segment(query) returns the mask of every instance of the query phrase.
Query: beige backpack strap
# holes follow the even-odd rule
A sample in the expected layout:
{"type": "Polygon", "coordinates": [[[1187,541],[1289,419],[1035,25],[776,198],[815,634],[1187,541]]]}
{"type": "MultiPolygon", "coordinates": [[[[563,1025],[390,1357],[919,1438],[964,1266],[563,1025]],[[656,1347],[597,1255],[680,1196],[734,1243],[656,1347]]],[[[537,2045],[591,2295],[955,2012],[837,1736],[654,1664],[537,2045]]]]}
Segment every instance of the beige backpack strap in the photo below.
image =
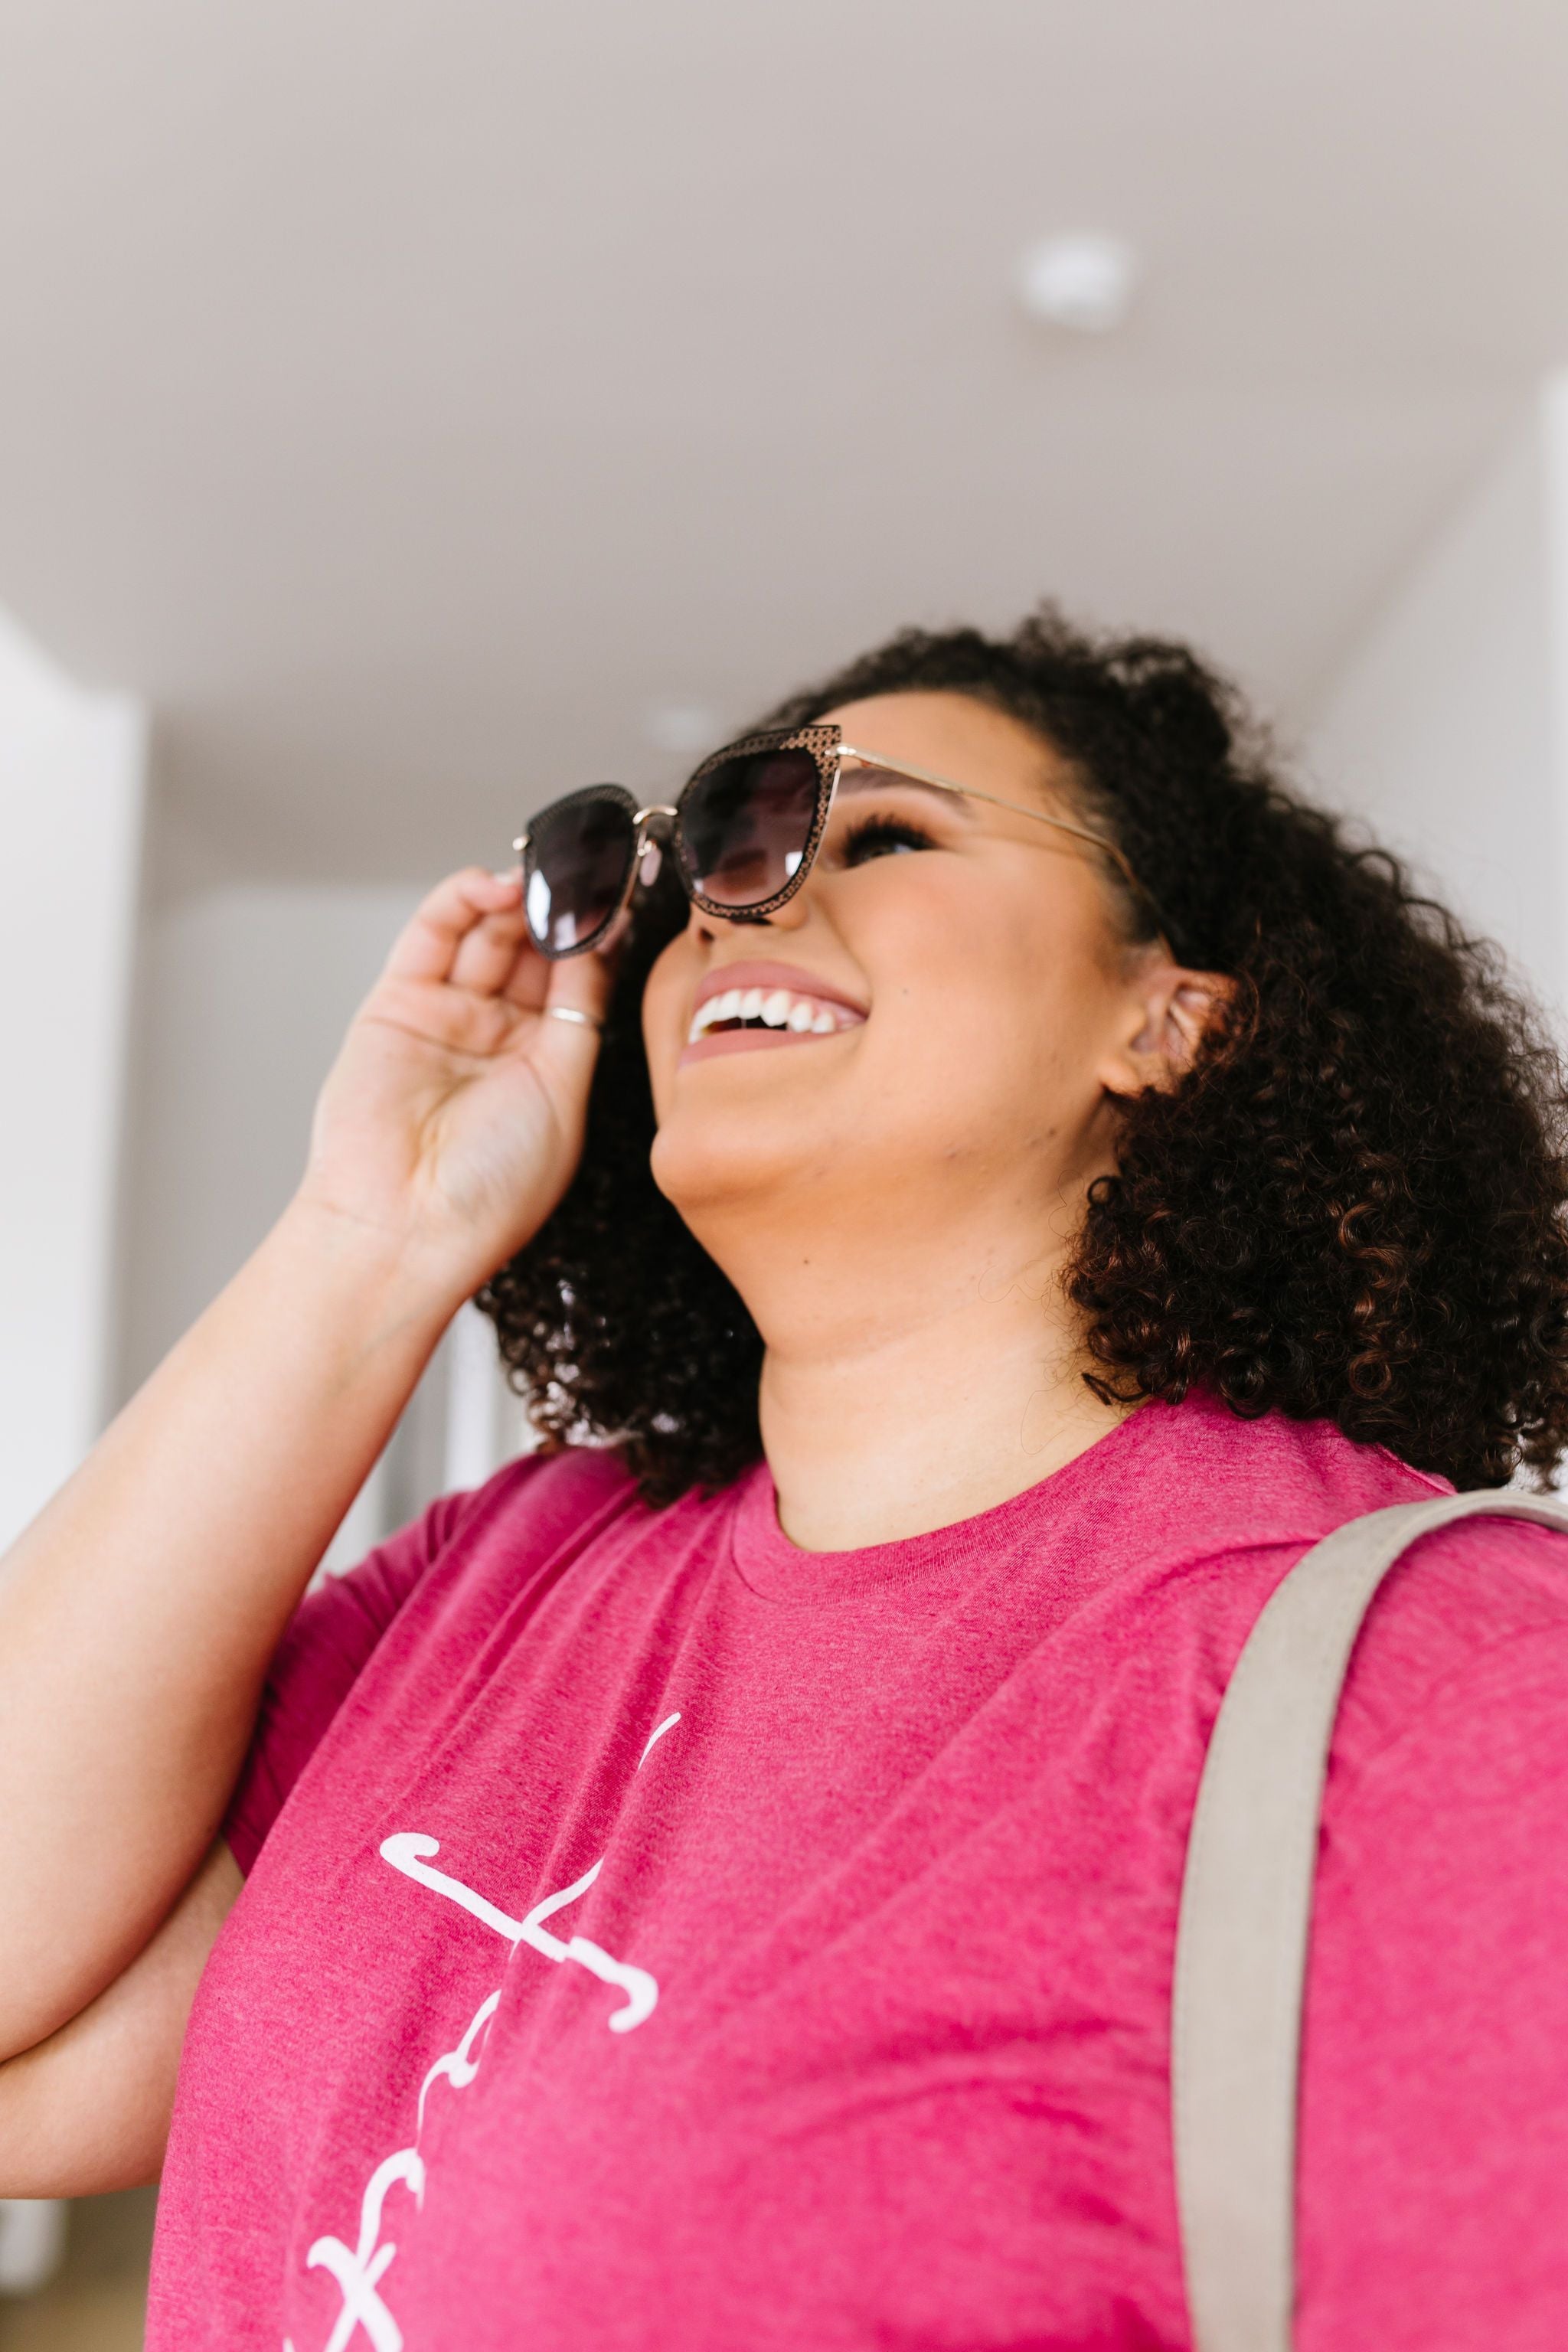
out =
{"type": "Polygon", "coordinates": [[[1194,2352],[1289,2352],[1293,2307],[1297,2103],[1301,2011],[1324,1774],[1343,1678],[1362,1621],[1384,1575],[1415,1539],[1461,1517],[1490,1514],[1541,1521],[1568,1532],[1568,1509],[1513,1491],[1484,1491],[1379,1510],[1344,1525],[1308,1552],[1270,1596],[1241,1653],[1211,1737],[1189,1840],[1180,1911],[1173,1985],[1172,2063],[1174,2160],[1184,2263],[1194,2352]]]}

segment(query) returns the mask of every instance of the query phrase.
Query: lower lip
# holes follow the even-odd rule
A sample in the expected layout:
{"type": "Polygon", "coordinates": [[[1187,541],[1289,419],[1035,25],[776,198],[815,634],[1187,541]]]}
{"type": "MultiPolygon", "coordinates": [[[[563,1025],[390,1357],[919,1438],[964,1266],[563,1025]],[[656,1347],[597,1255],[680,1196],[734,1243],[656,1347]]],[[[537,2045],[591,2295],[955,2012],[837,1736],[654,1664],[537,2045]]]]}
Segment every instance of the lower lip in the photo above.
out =
{"type": "Polygon", "coordinates": [[[679,1058],[678,1068],[698,1061],[737,1053],[830,1042],[832,1036],[851,1034],[847,1028],[826,1033],[758,1029],[725,1031],[703,1036],[686,1046],[679,1058]]]}

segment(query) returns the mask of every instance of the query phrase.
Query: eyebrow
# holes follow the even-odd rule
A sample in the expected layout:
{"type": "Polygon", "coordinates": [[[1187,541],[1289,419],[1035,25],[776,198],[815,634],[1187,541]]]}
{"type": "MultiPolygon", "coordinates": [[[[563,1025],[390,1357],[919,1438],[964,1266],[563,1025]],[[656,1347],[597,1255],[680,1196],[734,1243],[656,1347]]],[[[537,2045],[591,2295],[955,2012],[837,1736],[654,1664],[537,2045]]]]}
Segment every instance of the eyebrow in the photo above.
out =
{"type": "Polygon", "coordinates": [[[839,772],[838,793],[843,796],[859,790],[875,790],[879,782],[893,781],[905,788],[936,798],[969,823],[978,823],[977,812],[966,791],[956,784],[947,785],[910,774],[891,759],[884,760],[869,754],[846,751],[846,762],[839,772]]]}

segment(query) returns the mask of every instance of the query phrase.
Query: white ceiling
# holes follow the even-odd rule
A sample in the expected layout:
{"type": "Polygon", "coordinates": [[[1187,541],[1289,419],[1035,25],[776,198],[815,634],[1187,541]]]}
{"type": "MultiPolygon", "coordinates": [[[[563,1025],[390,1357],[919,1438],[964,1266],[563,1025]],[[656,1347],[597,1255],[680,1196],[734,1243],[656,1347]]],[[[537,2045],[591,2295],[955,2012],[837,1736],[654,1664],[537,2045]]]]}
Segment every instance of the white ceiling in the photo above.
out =
{"type": "Polygon", "coordinates": [[[499,857],[521,809],[591,775],[668,773],[647,734],[650,710],[697,703],[729,722],[905,620],[1006,619],[1047,590],[1090,614],[1190,632],[1289,717],[1300,717],[1380,595],[1568,344],[1568,12],[1560,0],[577,0],[545,10],[516,0],[10,0],[0,13],[0,598],[79,675],[152,699],[171,793],[254,872],[400,877],[471,856],[499,857]],[[1131,237],[1148,272],[1132,322],[1103,342],[1031,329],[1011,302],[1016,256],[1041,232],[1086,226],[1131,237]]]}

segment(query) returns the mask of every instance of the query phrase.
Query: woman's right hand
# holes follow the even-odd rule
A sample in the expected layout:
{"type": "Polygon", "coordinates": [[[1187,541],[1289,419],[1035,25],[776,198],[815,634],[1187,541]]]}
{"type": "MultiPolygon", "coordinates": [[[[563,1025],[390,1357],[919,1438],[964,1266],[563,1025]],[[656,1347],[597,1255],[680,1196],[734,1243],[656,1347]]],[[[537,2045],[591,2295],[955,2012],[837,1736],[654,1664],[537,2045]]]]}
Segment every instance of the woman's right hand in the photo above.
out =
{"type": "Polygon", "coordinates": [[[587,1097],[599,1044],[595,1027],[547,1016],[552,1005],[604,1019],[609,999],[612,970],[602,951],[550,962],[533,947],[521,909],[521,878],[469,867],[444,880],[420,905],[353,1022],[318,1103],[300,1202],[346,1220],[458,1300],[469,1294],[536,1232],[564,1192],[582,1152],[587,1097]]]}

